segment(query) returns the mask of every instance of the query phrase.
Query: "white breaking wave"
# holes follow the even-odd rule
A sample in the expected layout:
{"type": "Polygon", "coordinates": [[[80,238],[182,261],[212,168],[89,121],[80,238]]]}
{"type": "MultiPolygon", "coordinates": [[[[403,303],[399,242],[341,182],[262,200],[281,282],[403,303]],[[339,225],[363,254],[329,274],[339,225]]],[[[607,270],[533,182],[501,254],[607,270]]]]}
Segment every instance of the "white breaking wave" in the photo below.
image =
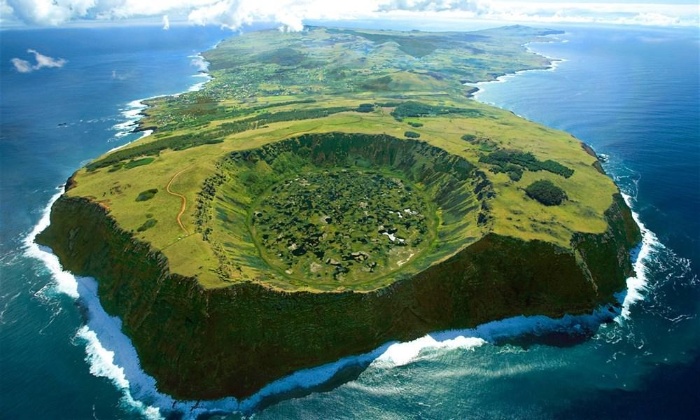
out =
{"type": "Polygon", "coordinates": [[[393,343],[388,348],[376,361],[378,366],[401,366],[419,360],[420,354],[428,349],[474,349],[487,344],[494,344],[500,340],[527,335],[539,336],[554,332],[581,332],[589,330],[610,319],[609,307],[601,307],[591,314],[581,315],[566,315],[560,318],[552,318],[545,316],[519,316],[486,323],[470,329],[454,330],[432,333],[411,342],[399,343],[393,343]]]}
{"type": "Polygon", "coordinates": [[[89,366],[89,370],[91,374],[97,377],[104,377],[110,379],[116,387],[123,392],[122,402],[129,409],[134,410],[148,419],[162,419],[160,408],[149,406],[133,398],[129,389],[129,381],[126,379],[125,370],[114,363],[115,352],[110,351],[103,347],[95,332],[90,330],[87,326],[83,326],[77,332],[75,338],[84,342],[86,351],[86,360],[89,366]]]}
{"type": "MultiPolygon", "coordinates": [[[[121,332],[121,322],[118,318],[109,316],[101,307],[97,293],[97,283],[93,278],[76,277],[63,269],[56,255],[35,243],[36,236],[50,225],[50,209],[64,191],[62,186],[61,190],[52,196],[43,212],[41,219],[23,241],[26,255],[42,262],[51,274],[54,283],[45,289],[51,289],[49,294],[42,288],[41,293],[49,295],[56,293],[66,295],[74,299],[87,309],[88,317],[87,325],[82,326],[76,333],[74,342],[84,344],[86,353],[86,361],[92,375],[109,379],[122,393],[122,404],[126,410],[135,412],[148,419],[162,419],[161,409],[180,411],[193,418],[206,412],[236,412],[241,407],[235,399],[227,399],[200,404],[196,402],[180,402],[156,391],[156,380],[144,373],[140,366],[136,352],[129,338],[121,332]]],[[[115,137],[119,139],[134,134],[143,111],[148,107],[142,102],[150,98],[131,101],[120,111],[125,121],[111,127],[116,131],[115,137]]],[[[191,87],[189,91],[201,89],[211,78],[208,74],[200,73],[194,76],[206,79],[191,87]]],[[[200,62],[197,66],[201,71],[206,69],[207,63],[198,55],[200,62]]],[[[154,130],[144,130],[139,139],[152,135],[154,130]]],[[[113,151],[132,143],[129,142],[109,150],[113,151]]],[[[252,402],[247,405],[252,408],[252,402]]]]}
{"type": "Polygon", "coordinates": [[[75,299],[79,297],[77,289],[77,284],[71,274],[62,270],[62,266],[55,255],[49,252],[35,243],[36,236],[50,225],[50,211],[53,204],[63,193],[63,187],[61,191],[57,192],[50,200],[43,212],[40,220],[34,228],[23,241],[26,255],[35,259],[41,260],[51,273],[55,282],[56,291],[60,293],[65,294],[75,299]]]}
{"type": "Polygon", "coordinates": [[[121,321],[116,317],[109,316],[100,305],[97,295],[97,283],[94,279],[85,277],[75,277],[80,297],[80,303],[88,310],[88,322],[78,330],[75,337],[85,342],[86,360],[90,367],[90,373],[95,376],[108,378],[122,393],[122,403],[126,409],[137,412],[150,419],[162,419],[160,408],[153,405],[148,396],[149,389],[155,390],[155,380],[142,373],[136,352],[130,340],[121,332],[121,321]]]}
{"type": "MultiPolygon", "coordinates": [[[[653,232],[647,229],[640,219],[638,214],[632,211],[633,218],[639,227],[642,235],[642,241],[634,251],[631,257],[635,275],[626,280],[626,290],[616,295],[622,306],[621,314],[615,318],[618,323],[630,318],[630,308],[634,303],[644,299],[644,294],[647,290],[646,264],[649,260],[650,254],[654,248],[664,247],[653,232]]],[[[530,47],[533,43],[524,44],[528,51],[538,54],[550,60],[551,65],[545,69],[523,70],[501,76],[494,81],[482,82],[474,84],[480,89],[474,94],[474,98],[484,103],[497,106],[496,104],[481,100],[480,96],[485,90],[484,86],[494,83],[503,83],[524,73],[542,71],[554,71],[567,59],[550,57],[540,52],[534,51],[530,47]]],[[[633,209],[633,203],[636,199],[636,192],[634,197],[623,193],[622,195],[629,208],[633,209]]],[[[568,39],[551,38],[555,42],[566,43],[568,39]]],[[[521,115],[515,114],[522,118],[526,118],[521,115]]]]}
{"type": "Polygon", "coordinates": [[[187,57],[191,59],[191,65],[195,67],[198,71],[203,72],[208,72],[209,63],[207,62],[201,54],[198,54],[187,57]]]}
{"type": "MultiPolygon", "coordinates": [[[[495,106],[496,104],[491,102],[485,101],[479,98],[482,93],[486,91],[488,86],[492,84],[497,84],[504,83],[524,73],[537,72],[545,72],[554,71],[562,64],[567,62],[568,60],[561,58],[556,58],[548,57],[540,53],[536,53],[546,58],[550,61],[550,65],[545,68],[523,70],[519,70],[512,73],[505,74],[498,77],[494,80],[474,83],[465,83],[468,85],[472,85],[480,89],[474,93],[474,98],[480,101],[480,102],[495,106]]],[[[521,118],[525,118],[519,115],[521,118]]]]}
{"type": "MultiPolygon", "coordinates": [[[[128,103],[125,108],[121,109],[121,115],[126,120],[115,125],[111,128],[116,131],[115,138],[119,139],[127,136],[133,134],[135,129],[138,127],[138,123],[143,115],[143,111],[149,107],[142,102],[147,100],[156,98],[162,95],[135,100],[128,103]]],[[[207,72],[209,63],[199,54],[188,57],[191,59],[191,64],[199,71],[191,77],[196,78],[201,78],[203,81],[195,83],[188,88],[186,92],[194,92],[202,90],[206,84],[213,79],[207,72]]],[[[145,137],[152,134],[153,130],[145,130],[141,138],[145,137]]],[[[172,95],[164,95],[167,96],[179,96],[180,92],[172,95]]]]}
{"type": "Polygon", "coordinates": [[[428,349],[454,349],[458,348],[471,349],[487,344],[485,340],[479,337],[468,336],[468,333],[464,335],[457,335],[453,338],[437,339],[431,335],[427,335],[418,339],[408,342],[391,344],[387,350],[375,360],[379,364],[388,363],[394,366],[403,366],[419,358],[421,351],[428,349]]]}
{"type": "MultiPolygon", "coordinates": [[[[647,290],[648,279],[647,278],[646,267],[650,254],[654,248],[662,248],[665,246],[659,242],[655,234],[648,229],[640,220],[638,214],[632,211],[632,215],[641,232],[642,240],[636,251],[632,256],[632,261],[635,272],[635,276],[628,278],[626,282],[627,288],[622,301],[622,310],[620,315],[615,319],[618,323],[630,318],[630,307],[635,303],[644,299],[644,294],[647,290]]],[[[628,207],[633,209],[633,199],[628,195],[623,193],[622,195],[628,207]]]]}
{"type": "Polygon", "coordinates": [[[121,330],[121,321],[105,312],[100,303],[97,293],[97,281],[88,277],[77,277],[63,270],[56,256],[47,249],[39,246],[34,242],[37,235],[49,225],[51,205],[62,195],[62,190],[52,197],[44,211],[42,218],[29,235],[24,239],[26,255],[39,260],[48,268],[52,276],[55,292],[64,294],[74,299],[87,309],[88,317],[87,325],[83,326],[77,331],[74,342],[85,345],[86,359],[91,374],[109,379],[122,393],[122,403],[125,409],[136,412],[149,419],[163,419],[162,411],[177,411],[191,419],[206,413],[221,413],[252,412],[264,398],[296,389],[300,387],[306,388],[322,384],[330,379],[343,368],[361,363],[367,364],[380,355],[384,348],[378,349],[372,353],[356,357],[342,359],[336,362],[315,368],[299,371],[287,377],[269,384],[252,397],[240,402],[234,398],[228,398],[211,401],[179,401],[157,391],[155,379],[148,375],[141,369],[136,351],[131,341],[121,330]]]}
{"type": "Polygon", "coordinates": [[[121,109],[121,114],[124,119],[124,121],[114,125],[112,129],[116,131],[115,138],[118,139],[134,134],[134,130],[138,127],[138,122],[142,117],[142,113],[148,106],[142,102],[150,98],[145,98],[132,101],[127,104],[125,108],[121,109]]]}
{"type": "MultiPolygon", "coordinates": [[[[141,137],[137,138],[139,139],[133,140],[136,141],[142,139],[151,135],[155,131],[148,129],[150,130],[145,130],[141,132],[141,137]]],[[[107,153],[109,153],[120,149],[134,142],[132,141],[131,141],[115,147],[107,151],[107,153]]]]}
{"type": "MultiPolygon", "coordinates": [[[[104,347],[98,338],[96,333],[87,326],[82,326],[76,334],[76,338],[85,343],[86,358],[91,374],[100,377],[105,377],[111,380],[117,388],[123,392],[124,403],[144,416],[150,419],[161,418],[159,408],[148,406],[141,402],[134,399],[130,391],[129,382],[124,370],[113,361],[118,353],[104,347]]],[[[25,252],[27,256],[41,261],[50,271],[54,283],[53,288],[56,293],[64,294],[83,303],[81,289],[84,289],[76,277],[63,269],[57,257],[47,249],[35,243],[36,236],[50,225],[50,211],[53,204],[63,193],[63,187],[60,192],[56,193],[50,200],[39,222],[24,240],[25,252]]],[[[92,316],[94,312],[94,305],[86,306],[92,316]]],[[[122,334],[118,323],[116,334],[122,334]]]]}
{"type": "Polygon", "coordinates": [[[206,84],[207,83],[211,80],[212,80],[212,77],[206,74],[200,74],[192,77],[199,77],[207,79],[203,81],[195,84],[188,89],[189,92],[196,92],[202,90],[206,84]]]}

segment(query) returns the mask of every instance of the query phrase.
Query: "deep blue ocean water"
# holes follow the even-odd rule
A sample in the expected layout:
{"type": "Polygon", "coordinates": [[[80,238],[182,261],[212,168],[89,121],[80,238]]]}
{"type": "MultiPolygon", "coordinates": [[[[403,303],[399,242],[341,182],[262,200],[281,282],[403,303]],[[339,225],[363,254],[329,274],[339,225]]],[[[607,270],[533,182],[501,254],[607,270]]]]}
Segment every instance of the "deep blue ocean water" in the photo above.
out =
{"type": "MultiPolygon", "coordinates": [[[[645,229],[645,243],[640,248],[624,314],[615,322],[598,326],[595,316],[557,321],[542,319],[512,319],[471,331],[445,335],[435,334],[409,344],[386,346],[363,359],[370,366],[346,372],[342,381],[266,401],[259,418],[693,418],[700,393],[700,217],[700,41],[697,29],[607,28],[566,27],[560,42],[530,45],[533,50],[561,60],[553,70],[525,72],[496,83],[481,84],[478,99],[510,110],[529,119],[570,132],[609,158],[604,168],[618,183],[645,229]]],[[[194,78],[201,63],[193,56],[229,34],[216,29],[173,27],[168,32],[156,27],[1,31],[0,80],[0,418],[114,418],[218,416],[242,407],[249,414],[255,402],[222,401],[199,404],[174,402],[152,392],[152,383],[136,373],[127,343],[114,332],[119,323],[99,312],[94,303],[94,282],[61,273],[48,256],[26,240],[45,215],[47,206],[71,172],[101,153],[139,137],[127,132],[139,98],[181,92],[204,79],[194,78]],[[24,75],[13,70],[10,58],[28,59],[27,48],[68,62],[60,69],[45,68],[24,75]]],[[[325,371],[312,371],[298,377],[301,383],[317,381],[325,371]]]]}

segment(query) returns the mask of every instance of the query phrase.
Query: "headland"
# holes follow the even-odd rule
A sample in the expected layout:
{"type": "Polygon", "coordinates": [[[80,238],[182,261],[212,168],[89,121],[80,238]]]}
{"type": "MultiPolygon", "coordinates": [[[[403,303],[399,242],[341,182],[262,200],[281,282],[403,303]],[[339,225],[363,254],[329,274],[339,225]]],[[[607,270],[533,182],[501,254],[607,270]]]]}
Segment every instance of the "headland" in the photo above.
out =
{"type": "Polygon", "coordinates": [[[547,67],[548,60],[522,47],[553,32],[517,26],[469,33],[438,33],[309,28],[300,33],[258,32],[234,38],[203,54],[214,78],[199,91],[149,100],[142,127],[156,130],[152,135],[96,159],[72,175],[61,198],[53,206],[50,225],[36,240],[51,247],[67,270],[98,279],[100,299],[106,311],[122,318],[124,332],[132,339],[144,370],[156,378],[160,390],[179,398],[198,399],[250,396],[267,383],[303,369],[371,350],[391,340],[411,340],[432,331],[463,328],[518,315],[557,315],[587,313],[602,305],[613,304],[631,270],[629,251],[639,240],[639,231],[615,184],[603,172],[594,153],[571,135],[521,119],[514,114],[470,100],[471,84],[517,71],[547,67]]]}

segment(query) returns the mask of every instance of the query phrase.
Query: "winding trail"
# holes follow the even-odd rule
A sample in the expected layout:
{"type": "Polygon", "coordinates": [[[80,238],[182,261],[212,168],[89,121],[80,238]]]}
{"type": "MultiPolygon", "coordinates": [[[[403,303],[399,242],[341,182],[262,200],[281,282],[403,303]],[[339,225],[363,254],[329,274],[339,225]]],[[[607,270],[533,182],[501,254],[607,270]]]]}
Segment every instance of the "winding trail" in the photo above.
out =
{"type": "Polygon", "coordinates": [[[168,183],[166,187],[166,191],[170,194],[177,197],[181,198],[181,206],[180,211],[177,216],[176,220],[181,229],[185,232],[186,235],[190,235],[188,231],[184,226],[181,220],[181,217],[184,213],[186,209],[187,201],[186,197],[183,195],[172,191],[171,186],[175,179],[181,174],[191,168],[188,167],[180,171],[173,176],[168,183]]]}

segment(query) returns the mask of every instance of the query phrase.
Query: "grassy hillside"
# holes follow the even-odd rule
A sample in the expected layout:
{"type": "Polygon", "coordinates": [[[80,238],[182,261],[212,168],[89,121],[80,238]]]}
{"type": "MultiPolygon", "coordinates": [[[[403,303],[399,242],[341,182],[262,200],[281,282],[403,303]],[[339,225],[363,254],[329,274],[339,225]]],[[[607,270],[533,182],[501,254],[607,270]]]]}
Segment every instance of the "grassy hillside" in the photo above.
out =
{"type": "MultiPolygon", "coordinates": [[[[155,134],[94,161],[74,175],[75,185],[67,194],[74,197],[89,197],[108,209],[119,225],[167,256],[174,272],[198,278],[204,287],[225,287],[237,278],[263,281],[265,276],[238,276],[224,265],[221,248],[206,240],[197,221],[197,205],[205,179],[220,176],[222,162],[233,152],[252,149],[305,134],[354,133],[405,138],[407,131],[426,143],[466,160],[492,184],[493,195],[482,205],[482,222],[469,236],[475,239],[489,232],[527,240],[537,239],[568,247],[574,232],[602,233],[607,227],[602,213],[611,205],[616,186],[593,167],[597,158],[584,152],[579,141],[566,134],[524,120],[507,112],[467,99],[464,81],[490,79],[502,73],[546,65],[544,58],[525,51],[521,44],[546,32],[517,27],[468,34],[340,30],[312,28],[302,33],[259,32],[233,38],[206,53],[214,78],[203,91],[151,100],[143,126],[158,127],[155,134]],[[524,188],[538,180],[548,180],[566,192],[567,200],[559,206],[544,206],[528,197],[524,188]],[[497,161],[488,157],[514,149],[540,163],[547,162],[566,169],[566,176],[518,162],[497,161]]],[[[254,247],[242,246],[241,255],[261,253],[254,247]]],[[[248,218],[250,209],[241,207],[239,217],[248,218]]]]}

